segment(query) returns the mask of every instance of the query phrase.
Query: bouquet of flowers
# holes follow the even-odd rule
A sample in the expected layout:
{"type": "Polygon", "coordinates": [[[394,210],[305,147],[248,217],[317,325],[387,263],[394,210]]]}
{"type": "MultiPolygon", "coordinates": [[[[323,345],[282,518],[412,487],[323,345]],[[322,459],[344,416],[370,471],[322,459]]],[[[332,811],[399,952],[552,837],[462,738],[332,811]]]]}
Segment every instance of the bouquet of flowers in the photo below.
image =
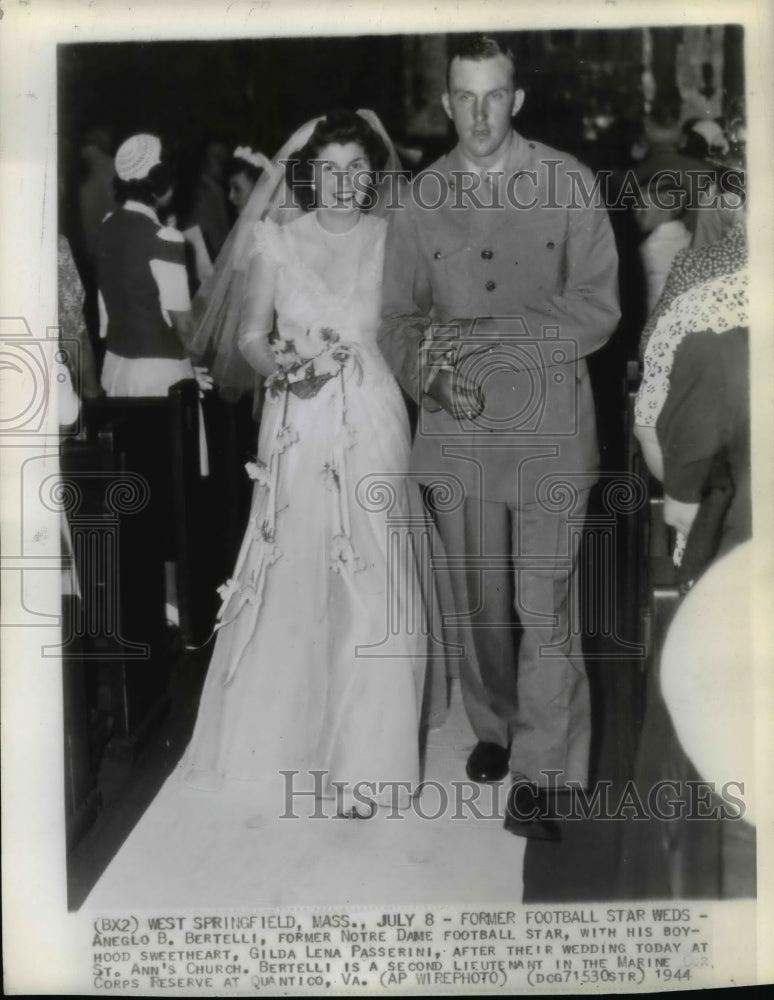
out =
{"type": "Polygon", "coordinates": [[[329,327],[324,326],[314,330],[308,329],[303,337],[296,339],[284,338],[274,331],[268,338],[279,367],[266,381],[266,388],[271,396],[276,397],[288,390],[303,398],[308,398],[317,394],[325,383],[339,374],[350,360],[360,369],[360,364],[351,345],[341,342],[339,334],[329,327]]]}

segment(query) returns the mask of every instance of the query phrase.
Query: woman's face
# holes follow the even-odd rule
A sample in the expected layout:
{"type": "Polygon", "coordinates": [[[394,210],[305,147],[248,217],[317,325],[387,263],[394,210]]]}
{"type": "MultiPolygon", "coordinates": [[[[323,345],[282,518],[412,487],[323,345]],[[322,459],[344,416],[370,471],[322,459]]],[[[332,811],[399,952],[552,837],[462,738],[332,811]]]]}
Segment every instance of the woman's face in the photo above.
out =
{"type": "Polygon", "coordinates": [[[238,214],[241,214],[245,207],[254,187],[254,182],[243,172],[239,172],[229,177],[229,190],[228,194],[229,200],[236,210],[238,214]]]}
{"type": "Polygon", "coordinates": [[[316,200],[318,207],[336,210],[340,212],[357,212],[368,197],[368,185],[370,181],[371,164],[360,143],[351,142],[346,144],[332,143],[322,148],[313,163],[314,171],[316,200]]]}

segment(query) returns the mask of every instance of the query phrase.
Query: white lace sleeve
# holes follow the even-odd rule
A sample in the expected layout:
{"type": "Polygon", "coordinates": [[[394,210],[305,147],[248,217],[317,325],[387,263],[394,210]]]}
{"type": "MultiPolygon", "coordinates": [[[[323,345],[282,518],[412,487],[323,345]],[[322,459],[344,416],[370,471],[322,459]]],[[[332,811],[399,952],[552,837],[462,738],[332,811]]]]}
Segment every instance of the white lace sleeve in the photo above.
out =
{"type": "Polygon", "coordinates": [[[269,219],[256,223],[254,227],[252,244],[249,254],[250,259],[259,254],[271,258],[276,264],[282,260],[282,240],[280,227],[269,219]]]}

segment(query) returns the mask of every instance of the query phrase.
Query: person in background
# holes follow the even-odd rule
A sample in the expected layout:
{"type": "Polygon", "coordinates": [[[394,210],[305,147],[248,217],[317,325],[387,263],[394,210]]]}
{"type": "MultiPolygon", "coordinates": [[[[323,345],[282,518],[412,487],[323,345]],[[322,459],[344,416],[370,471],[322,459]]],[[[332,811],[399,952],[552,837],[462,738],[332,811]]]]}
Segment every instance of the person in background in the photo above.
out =
{"type": "MultiPolygon", "coordinates": [[[[749,419],[746,384],[748,308],[748,256],[744,210],[738,209],[733,224],[720,241],[678,254],[660,299],[642,334],[643,375],[635,407],[635,432],[650,472],[664,484],[664,519],[679,532],[674,563],[682,567],[684,547],[688,548],[688,562],[705,564],[708,558],[696,555],[697,549],[713,553],[721,523],[732,510],[733,537],[742,541],[748,532],[743,511],[749,504],[749,473],[742,472],[749,461],[749,442],[744,444],[744,428],[749,419]],[[695,532],[692,525],[705,498],[704,513],[695,532]],[[714,539],[707,543],[708,521],[713,523],[714,539]]],[[[695,578],[695,565],[686,574],[695,578]]]]}
{"type": "Polygon", "coordinates": [[[255,151],[246,146],[240,146],[235,149],[227,168],[228,188],[228,199],[238,215],[242,213],[257,182],[265,170],[271,169],[271,163],[262,153],[255,151]]]}
{"type": "Polygon", "coordinates": [[[691,247],[706,245],[720,239],[724,228],[722,218],[706,207],[717,197],[714,166],[701,156],[709,148],[698,132],[685,131],[681,124],[678,108],[667,105],[655,109],[643,122],[643,131],[648,149],[647,154],[641,158],[634,169],[635,177],[643,193],[654,175],[670,175],[684,193],[685,214],[682,221],[691,234],[691,247]],[[691,140],[686,146],[686,136],[691,134],[691,140]]]}
{"type": "MultiPolygon", "coordinates": [[[[54,357],[53,370],[60,428],[64,430],[72,428],[78,420],[81,410],[81,400],[96,398],[103,394],[97,375],[94,354],[84,315],[84,290],[67,238],[61,230],[58,236],[58,268],[57,272],[59,348],[54,357]]],[[[81,596],[69,525],[66,514],[63,509],[60,513],[60,538],[62,561],[62,595],[81,596]]],[[[59,208],[58,215],[60,230],[64,223],[64,184],[60,174],[59,187],[59,208]]]]}
{"type": "Polygon", "coordinates": [[[722,705],[722,715],[711,716],[716,752],[711,759],[713,769],[739,738],[728,724],[744,701],[734,680],[723,697],[717,681],[750,671],[738,639],[746,630],[738,621],[750,608],[739,592],[744,578],[722,577],[705,592],[705,580],[716,580],[715,567],[737,565],[722,557],[739,550],[752,533],[750,448],[748,271],[744,221],[742,214],[720,242],[684,251],[677,257],[662,297],[646,328],[643,345],[644,374],[635,409],[636,431],[648,469],[664,486],[664,521],[678,533],[673,554],[676,586],[687,598],[678,608],[662,650],[656,650],[646,689],[646,705],[633,779],[642,795],[665,779],[677,786],[675,820],[628,824],[623,834],[624,890],[631,899],[646,887],[652,899],[667,895],[679,898],[746,896],[755,894],[754,828],[705,808],[699,823],[689,809],[688,785],[703,776],[720,789],[723,777],[744,778],[745,771],[726,774],[702,770],[703,756],[696,753],[695,733],[709,730],[701,715],[722,705]],[[694,629],[705,627],[712,621],[712,649],[694,629]],[[685,699],[691,680],[701,676],[700,685],[685,699]],[[684,695],[679,703],[672,697],[675,689],[684,695]],[[733,588],[722,601],[724,585],[733,588]],[[722,627],[734,618],[732,629],[722,627]]]}
{"type": "Polygon", "coordinates": [[[82,398],[97,398],[102,392],[97,375],[93,348],[87,331],[84,313],[85,292],[72,255],[69,243],[65,235],[60,233],[58,239],[58,292],[60,336],[66,356],[66,361],[72,385],[82,398]],[[75,351],[69,346],[74,343],[78,347],[75,351]]]}
{"type": "Polygon", "coordinates": [[[691,812],[689,784],[703,778],[718,792],[728,778],[743,782],[751,773],[749,751],[743,750],[745,731],[739,720],[750,721],[750,663],[744,640],[749,640],[750,554],[742,572],[726,575],[752,536],[748,330],[746,319],[744,278],[739,273],[704,282],[682,297],[687,322],[673,328],[676,342],[672,356],[660,354],[659,367],[669,370],[655,427],[659,477],[664,482],[664,520],[678,531],[676,582],[685,598],[677,608],[662,649],[653,649],[653,662],[647,675],[646,704],[633,778],[642,797],[664,780],[675,788],[673,820],[629,821],[622,832],[623,888],[627,897],[723,898],[755,896],[755,828],[732,814],[717,812],[722,800],[713,794],[698,816],[691,812]],[[696,751],[710,745],[710,754],[696,751]]]}
{"type": "Polygon", "coordinates": [[[674,508],[671,520],[688,538],[679,569],[683,590],[691,586],[709,563],[752,536],[750,439],[749,329],[740,325],[717,332],[711,329],[693,332],[684,339],[675,351],[667,394],[655,427],[662,457],[663,487],[674,508]]]}
{"type": "Polygon", "coordinates": [[[231,228],[231,220],[224,182],[229,155],[228,147],[221,140],[211,139],[206,145],[194,187],[190,211],[184,213],[182,219],[184,231],[196,226],[200,228],[210,260],[215,261],[231,228]]]}
{"type": "MultiPolygon", "coordinates": [[[[97,245],[97,269],[101,335],[107,339],[101,381],[106,393],[112,397],[165,397],[172,386],[182,380],[196,378],[201,392],[211,387],[211,380],[204,369],[194,369],[185,348],[192,326],[184,237],[178,230],[160,222],[158,215],[170,205],[174,187],[171,167],[163,161],[161,140],[154,135],[140,134],[128,138],[118,149],[115,159],[115,194],[120,207],[102,222],[97,245]]],[[[171,624],[178,624],[174,561],[166,562],[167,619],[171,624]]],[[[204,421],[200,411],[198,424],[200,470],[202,477],[210,474],[204,421]]]]}
{"type": "Polygon", "coordinates": [[[666,175],[642,190],[643,203],[634,210],[634,217],[639,230],[645,237],[638,248],[646,285],[646,306],[648,316],[652,313],[661,294],[676,254],[690,246],[692,237],[684,221],[685,213],[685,193],[672,177],[666,175]]]}
{"type": "Polygon", "coordinates": [[[95,129],[86,134],[80,150],[80,157],[86,169],[87,173],[78,190],[78,197],[80,232],[80,241],[84,252],[93,266],[96,258],[98,234],[102,222],[106,215],[116,208],[114,185],[115,172],[113,156],[113,145],[109,135],[104,129],[95,129]]]}
{"type": "Polygon", "coordinates": [[[97,237],[102,221],[108,213],[116,208],[113,182],[115,177],[113,156],[116,149],[111,136],[104,128],[94,128],[81,137],[77,149],[77,172],[80,176],[79,181],[66,169],[67,157],[63,149],[60,161],[61,172],[69,174],[67,181],[68,199],[64,198],[60,191],[60,231],[66,234],[84,290],[84,316],[98,368],[102,358],[103,344],[99,338],[99,319],[97,299],[96,258],[97,237]]]}
{"type": "Polygon", "coordinates": [[[192,295],[209,279],[213,272],[214,263],[221,250],[231,228],[232,220],[225,189],[226,167],[229,157],[227,148],[223,142],[212,138],[205,145],[198,171],[184,180],[176,194],[175,214],[170,214],[171,224],[177,226],[179,220],[186,247],[186,264],[189,276],[189,289],[192,295]]]}
{"type": "Polygon", "coordinates": [[[120,207],[103,221],[97,243],[97,271],[100,313],[100,333],[106,340],[106,353],[100,381],[108,396],[164,396],[177,380],[197,377],[184,347],[190,328],[190,304],[183,236],[178,230],[160,223],[157,212],[170,203],[173,191],[173,177],[170,167],[162,161],[162,142],[154,135],[138,134],[124,141],[115,156],[115,194],[120,207]]]}

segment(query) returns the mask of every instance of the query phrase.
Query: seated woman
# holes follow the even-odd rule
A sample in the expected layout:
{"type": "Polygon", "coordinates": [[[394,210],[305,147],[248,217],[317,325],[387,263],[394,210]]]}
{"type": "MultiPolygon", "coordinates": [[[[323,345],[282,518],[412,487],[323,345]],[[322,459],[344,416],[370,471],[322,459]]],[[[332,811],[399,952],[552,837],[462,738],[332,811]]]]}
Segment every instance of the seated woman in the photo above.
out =
{"type": "Polygon", "coordinates": [[[161,224],[156,212],[171,202],[174,180],[169,166],[162,162],[161,140],[151,135],[135,135],[122,144],[116,155],[116,197],[121,207],[104,219],[98,237],[97,262],[100,314],[100,335],[108,340],[101,381],[108,396],[163,396],[176,381],[196,376],[184,346],[190,329],[190,299],[185,265],[184,240],[179,230],[161,224]]]}

